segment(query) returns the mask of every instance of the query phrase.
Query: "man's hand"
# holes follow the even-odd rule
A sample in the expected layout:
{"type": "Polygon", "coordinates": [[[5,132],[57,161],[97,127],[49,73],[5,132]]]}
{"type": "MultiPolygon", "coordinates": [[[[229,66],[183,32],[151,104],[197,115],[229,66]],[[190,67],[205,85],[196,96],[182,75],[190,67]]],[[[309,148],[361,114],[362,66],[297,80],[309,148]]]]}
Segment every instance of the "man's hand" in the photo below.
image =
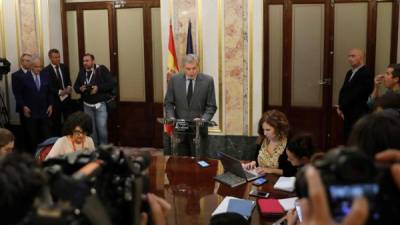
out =
{"type": "Polygon", "coordinates": [[[68,86],[64,89],[59,91],[59,96],[63,96],[68,95],[72,93],[72,87],[70,86],[68,86]]]}
{"type": "Polygon", "coordinates": [[[91,95],[95,95],[98,91],[98,86],[96,85],[94,85],[93,84],[92,89],[90,93],[91,95]]]}
{"type": "Polygon", "coordinates": [[[83,85],[79,88],[82,93],[86,91],[87,88],[86,85],[83,85]]]}
{"type": "MultiPolygon", "coordinates": [[[[306,171],[306,181],[307,179],[309,197],[305,199],[301,199],[301,207],[304,220],[303,224],[310,225],[330,225],[336,224],[331,216],[329,206],[325,189],[321,181],[319,174],[313,166],[309,166],[306,171]]],[[[366,199],[362,197],[354,200],[350,213],[346,216],[341,224],[346,225],[360,225],[365,224],[368,217],[368,203],[366,199]]]]}
{"type": "Polygon", "coordinates": [[[51,117],[52,113],[52,108],[51,104],[48,108],[46,114],[47,112],[48,117],[51,117]]]}
{"type": "Polygon", "coordinates": [[[342,111],[340,109],[339,105],[335,105],[334,107],[336,108],[336,111],[339,117],[343,120],[344,120],[344,115],[342,111]]]}
{"type": "Polygon", "coordinates": [[[71,94],[72,92],[72,87],[71,86],[67,86],[64,90],[65,90],[67,94],[71,94]]]}
{"type": "Polygon", "coordinates": [[[380,75],[376,75],[376,77],[374,79],[374,83],[376,88],[379,88],[380,84],[381,85],[384,78],[384,75],[382,74],[378,74],[380,75]]]}
{"type": "MultiPolygon", "coordinates": [[[[166,225],[166,217],[168,212],[171,208],[170,204],[163,199],[153,194],[149,193],[147,195],[147,200],[150,206],[151,214],[153,222],[153,225],[166,225]]],[[[140,224],[142,225],[146,225],[148,221],[148,214],[142,212],[141,217],[140,224]]]]}
{"type": "Polygon", "coordinates": [[[26,106],[24,106],[23,109],[23,113],[25,117],[30,118],[31,116],[31,110],[26,106]]]}
{"type": "Polygon", "coordinates": [[[392,167],[391,165],[391,170],[392,176],[399,190],[400,190],[400,150],[397,150],[391,149],[376,154],[375,159],[380,162],[391,163],[393,163],[392,167]]]}

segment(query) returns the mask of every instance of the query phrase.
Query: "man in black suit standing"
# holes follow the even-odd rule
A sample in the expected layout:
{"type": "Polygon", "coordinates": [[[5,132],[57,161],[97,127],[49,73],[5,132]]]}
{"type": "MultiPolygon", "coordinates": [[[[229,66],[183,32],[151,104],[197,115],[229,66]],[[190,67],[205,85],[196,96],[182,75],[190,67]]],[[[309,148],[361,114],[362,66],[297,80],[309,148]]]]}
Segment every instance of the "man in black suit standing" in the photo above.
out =
{"type": "Polygon", "coordinates": [[[42,64],[40,58],[36,56],[32,56],[32,63],[31,72],[28,73],[20,79],[20,90],[15,96],[18,107],[19,105],[25,121],[24,128],[27,132],[29,144],[28,151],[34,154],[38,144],[49,137],[50,135],[51,126],[50,117],[52,113],[52,106],[53,102],[48,74],[42,72],[42,64]]]}
{"type": "Polygon", "coordinates": [[[42,70],[49,75],[50,83],[50,87],[53,97],[54,103],[53,108],[53,112],[51,117],[52,123],[52,136],[61,136],[62,122],[66,120],[68,116],[72,113],[72,107],[71,98],[72,88],[69,71],[67,66],[60,62],[60,52],[56,49],[52,49],[48,51],[48,56],[50,60],[50,64],[42,70]]]}
{"type": "MultiPolygon", "coordinates": [[[[12,74],[11,79],[12,91],[15,97],[18,93],[22,92],[21,91],[21,79],[25,77],[29,73],[30,75],[31,64],[31,60],[32,56],[31,55],[27,53],[23,53],[20,58],[20,69],[13,73],[12,74]]],[[[16,104],[16,111],[19,115],[20,123],[22,128],[26,127],[25,126],[25,117],[23,116],[22,107],[20,104],[19,106],[17,101],[16,104]]],[[[20,139],[22,140],[26,140],[27,135],[25,129],[22,129],[20,139]]],[[[18,150],[24,150],[28,147],[26,142],[25,141],[21,141],[21,146],[19,147],[23,148],[18,150]]],[[[18,136],[17,139],[18,141],[18,136]]]]}
{"type": "Polygon", "coordinates": [[[373,89],[374,79],[372,74],[364,63],[364,54],[362,50],[358,49],[350,49],[348,56],[348,61],[352,68],[347,72],[345,79],[339,94],[339,105],[337,109],[337,113],[344,121],[344,136],[346,143],[351,131],[352,127],[356,121],[368,112],[367,100],[373,89]]]}
{"type": "MultiPolygon", "coordinates": [[[[215,94],[214,82],[212,77],[205,74],[199,73],[199,62],[197,56],[190,53],[183,58],[183,62],[184,74],[177,74],[173,76],[168,83],[168,87],[164,102],[166,117],[170,119],[183,119],[189,121],[194,121],[199,120],[206,121],[210,121],[214,115],[217,109],[215,94]]],[[[198,155],[205,155],[208,147],[208,127],[201,127],[200,134],[201,138],[200,151],[196,153],[194,144],[193,142],[194,134],[180,135],[181,142],[177,145],[176,149],[179,155],[189,155],[193,156],[198,155]]]]}

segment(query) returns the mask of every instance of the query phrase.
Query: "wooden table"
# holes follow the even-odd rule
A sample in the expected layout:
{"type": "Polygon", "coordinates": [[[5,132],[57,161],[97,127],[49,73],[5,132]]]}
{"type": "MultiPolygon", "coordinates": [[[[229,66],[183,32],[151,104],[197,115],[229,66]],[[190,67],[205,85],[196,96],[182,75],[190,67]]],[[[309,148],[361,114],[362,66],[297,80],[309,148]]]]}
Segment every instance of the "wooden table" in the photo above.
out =
{"type": "MultiPolygon", "coordinates": [[[[162,156],[153,156],[149,169],[150,185],[150,192],[154,193],[165,198],[171,204],[172,208],[167,218],[168,225],[208,225],[212,213],[223,199],[226,196],[232,196],[240,198],[255,200],[255,198],[249,196],[249,192],[254,188],[268,192],[272,198],[284,198],[296,196],[295,194],[281,191],[274,190],[273,186],[278,178],[278,176],[272,175],[267,175],[268,182],[260,187],[256,187],[249,183],[240,186],[235,188],[231,188],[214,180],[213,177],[224,172],[222,165],[218,160],[211,159],[206,160],[211,166],[207,168],[202,168],[198,166],[195,159],[191,157],[170,157],[162,156]]],[[[251,224],[271,224],[279,218],[265,218],[260,216],[257,206],[253,212],[251,224]]]]}

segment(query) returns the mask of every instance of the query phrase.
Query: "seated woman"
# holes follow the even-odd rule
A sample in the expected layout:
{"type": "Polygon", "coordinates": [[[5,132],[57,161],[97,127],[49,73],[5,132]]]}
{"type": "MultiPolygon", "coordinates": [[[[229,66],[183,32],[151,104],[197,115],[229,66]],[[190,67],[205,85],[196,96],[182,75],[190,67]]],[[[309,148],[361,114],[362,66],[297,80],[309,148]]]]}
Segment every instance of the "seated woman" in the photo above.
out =
{"type": "MultiPolygon", "coordinates": [[[[287,142],[287,138],[289,130],[289,124],[287,119],[285,115],[281,112],[277,110],[270,110],[265,112],[259,122],[258,127],[259,140],[257,142],[262,144],[258,147],[258,155],[254,157],[257,161],[253,161],[242,166],[246,169],[252,169],[256,168],[256,170],[259,174],[267,173],[271,173],[281,175],[283,175],[283,168],[287,168],[287,171],[291,170],[295,171],[295,169],[289,162],[285,153],[285,150],[287,142]]],[[[291,174],[296,172],[290,172],[291,174]]]]}
{"type": "MultiPolygon", "coordinates": [[[[309,163],[310,162],[315,150],[312,138],[313,137],[309,134],[300,134],[290,139],[290,140],[287,145],[286,150],[287,159],[295,169],[297,173],[297,169],[309,163]]],[[[283,175],[286,176],[294,176],[297,175],[292,173],[293,172],[291,168],[288,171],[286,168],[282,168],[283,170],[283,175]]]]}
{"type": "Polygon", "coordinates": [[[93,139],[89,136],[92,131],[92,122],[90,116],[83,112],[78,111],[74,113],[69,116],[65,123],[63,127],[63,132],[64,136],[58,139],[50,151],[46,158],[47,159],[61,155],[74,152],[80,150],[88,150],[92,151],[95,149],[93,139]]]}

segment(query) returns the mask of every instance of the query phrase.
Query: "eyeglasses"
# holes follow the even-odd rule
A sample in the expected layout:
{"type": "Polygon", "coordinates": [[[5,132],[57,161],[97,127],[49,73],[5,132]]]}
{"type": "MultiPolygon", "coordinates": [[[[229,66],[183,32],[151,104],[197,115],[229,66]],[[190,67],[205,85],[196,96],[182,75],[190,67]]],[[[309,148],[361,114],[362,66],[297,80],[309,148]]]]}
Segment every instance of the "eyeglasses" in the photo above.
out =
{"type": "Polygon", "coordinates": [[[73,130],[73,134],[76,135],[86,135],[86,132],[81,130],[73,130]]]}

